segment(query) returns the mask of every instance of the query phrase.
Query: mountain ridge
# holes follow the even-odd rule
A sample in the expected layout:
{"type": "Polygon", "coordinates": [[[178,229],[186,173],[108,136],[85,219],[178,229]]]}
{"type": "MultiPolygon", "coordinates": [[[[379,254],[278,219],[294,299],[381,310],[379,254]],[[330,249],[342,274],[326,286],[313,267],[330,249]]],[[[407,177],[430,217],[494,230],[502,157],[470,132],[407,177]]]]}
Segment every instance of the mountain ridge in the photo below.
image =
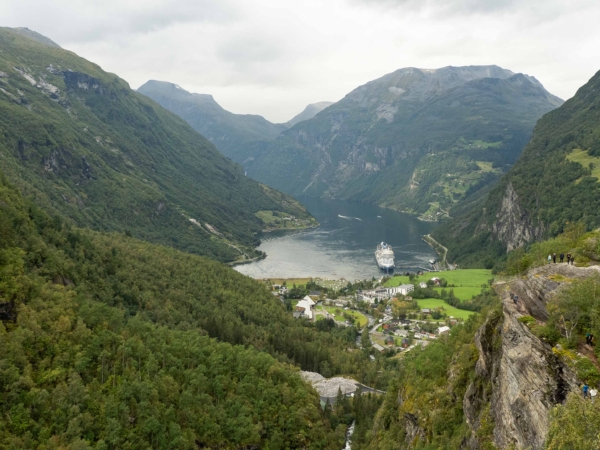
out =
{"type": "Polygon", "coordinates": [[[222,261],[258,256],[254,248],[259,242],[256,235],[265,224],[254,214],[264,210],[277,210],[304,218],[310,217],[304,208],[292,199],[244,176],[242,168],[221,155],[214,146],[183,121],[148,98],[131,90],[125,81],[68,51],[38,42],[4,27],[0,32],[0,41],[3,51],[0,55],[0,122],[3,169],[10,180],[48,210],[65,216],[80,226],[130,233],[136,237],[213,257],[222,261]]]}
{"type": "Polygon", "coordinates": [[[546,91],[536,79],[495,66],[448,67],[432,70],[409,68],[401,69],[360,86],[313,118],[295,125],[263,148],[247,167],[250,176],[294,195],[322,196],[363,201],[418,214],[432,220],[464,198],[469,189],[480,189],[492,182],[513,163],[528,140],[536,120],[544,113],[559,105],[562,101],[546,91]],[[454,174],[450,180],[444,177],[445,173],[454,174]]]}
{"type": "Polygon", "coordinates": [[[533,242],[555,236],[563,231],[569,222],[583,222],[588,230],[600,226],[600,217],[597,212],[600,205],[600,187],[597,181],[600,175],[594,171],[599,161],[597,150],[600,146],[600,128],[597,124],[600,117],[596,111],[600,106],[600,72],[598,72],[570,99],[559,108],[544,115],[537,123],[531,139],[517,162],[491,191],[487,197],[479,200],[470,211],[464,211],[453,220],[434,231],[435,238],[448,243],[450,257],[463,265],[484,264],[490,267],[502,260],[507,252],[528,245],[533,242]]]}

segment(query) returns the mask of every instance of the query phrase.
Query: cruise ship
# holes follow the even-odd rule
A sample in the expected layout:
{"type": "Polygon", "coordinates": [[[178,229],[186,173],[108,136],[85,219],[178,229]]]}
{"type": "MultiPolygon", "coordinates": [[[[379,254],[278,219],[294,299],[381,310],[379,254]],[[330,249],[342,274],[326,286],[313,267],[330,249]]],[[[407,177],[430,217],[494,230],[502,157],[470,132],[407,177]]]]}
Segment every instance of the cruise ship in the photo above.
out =
{"type": "Polygon", "coordinates": [[[379,268],[387,271],[395,267],[394,258],[394,253],[392,247],[384,242],[378,244],[375,255],[379,268]]]}

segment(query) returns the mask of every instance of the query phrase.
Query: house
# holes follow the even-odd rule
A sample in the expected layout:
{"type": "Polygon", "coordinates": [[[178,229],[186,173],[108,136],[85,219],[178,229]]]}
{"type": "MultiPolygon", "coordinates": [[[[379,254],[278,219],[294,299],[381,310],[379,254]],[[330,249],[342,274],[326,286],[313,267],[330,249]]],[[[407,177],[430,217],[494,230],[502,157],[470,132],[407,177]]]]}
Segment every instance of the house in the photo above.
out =
{"type": "Polygon", "coordinates": [[[403,340],[402,338],[402,344],[401,342],[402,347],[406,348],[410,346],[409,345],[410,342],[408,338],[404,338],[403,340]]]}
{"type": "Polygon", "coordinates": [[[391,336],[387,336],[385,339],[386,346],[387,345],[393,345],[395,343],[393,337],[391,336]]]}
{"type": "Polygon", "coordinates": [[[434,334],[429,333],[428,336],[430,339],[435,339],[438,337],[434,334]]]}
{"type": "Polygon", "coordinates": [[[306,296],[296,304],[296,311],[303,312],[303,316],[310,320],[314,320],[314,310],[315,302],[308,296],[306,296]]]}
{"type": "Polygon", "coordinates": [[[406,296],[410,292],[414,291],[414,285],[412,284],[406,284],[399,286],[401,294],[406,296]]]}
{"type": "Polygon", "coordinates": [[[395,330],[394,333],[396,336],[403,337],[408,337],[408,330],[398,329],[399,330],[395,330]]]}
{"type": "Polygon", "coordinates": [[[425,282],[420,282],[419,285],[420,288],[423,289],[427,288],[427,283],[425,282]]]}
{"type": "Polygon", "coordinates": [[[451,330],[450,329],[448,326],[442,326],[437,329],[437,332],[439,335],[447,332],[451,330]]]}
{"type": "Polygon", "coordinates": [[[376,350],[381,352],[385,350],[385,348],[379,344],[375,343],[374,344],[373,342],[372,347],[376,349],[376,350]]]}
{"type": "Polygon", "coordinates": [[[419,333],[415,332],[414,334],[414,338],[417,339],[421,339],[426,338],[426,335],[424,334],[419,333]]]}
{"type": "Polygon", "coordinates": [[[429,280],[431,281],[437,286],[439,286],[441,283],[441,279],[437,277],[434,277],[429,280]]]}
{"type": "Polygon", "coordinates": [[[458,323],[457,319],[450,319],[449,321],[450,325],[457,325],[458,323]]]}
{"type": "Polygon", "coordinates": [[[282,295],[286,294],[289,290],[286,286],[282,286],[278,291],[280,295],[282,295]]]}
{"type": "Polygon", "coordinates": [[[427,314],[431,314],[431,312],[432,312],[430,308],[422,308],[421,311],[421,313],[427,314]]]}
{"type": "Polygon", "coordinates": [[[358,300],[362,300],[373,304],[376,300],[380,301],[389,298],[390,296],[387,289],[380,288],[375,290],[358,292],[357,293],[358,300]]]}

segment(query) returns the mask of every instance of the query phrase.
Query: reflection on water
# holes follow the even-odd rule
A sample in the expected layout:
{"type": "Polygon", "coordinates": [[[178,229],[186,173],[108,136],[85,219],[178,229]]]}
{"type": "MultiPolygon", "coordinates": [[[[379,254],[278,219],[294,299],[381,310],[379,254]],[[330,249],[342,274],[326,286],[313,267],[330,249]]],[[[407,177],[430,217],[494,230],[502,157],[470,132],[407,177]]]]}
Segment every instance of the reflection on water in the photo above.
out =
{"type": "Polygon", "coordinates": [[[281,278],[304,277],[343,278],[349,280],[369,278],[381,274],[375,262],[374,253],[377,243],[384,241],[390,244],[394,249],[397,271],[416,270],[429,267],[428,260],[435,258],[435,254],[427,244],[421,240],[422,235],[430,233],[437,224],[420,221],[410,215],[360,203],[336,200],[309,198],[299,199],[320,223],[319,228],[297,232],[280,232],[263,234],[259,249],[267,253],[267,258],[252,264],[237,266],[235,270],[255,278],[281,278]]]}

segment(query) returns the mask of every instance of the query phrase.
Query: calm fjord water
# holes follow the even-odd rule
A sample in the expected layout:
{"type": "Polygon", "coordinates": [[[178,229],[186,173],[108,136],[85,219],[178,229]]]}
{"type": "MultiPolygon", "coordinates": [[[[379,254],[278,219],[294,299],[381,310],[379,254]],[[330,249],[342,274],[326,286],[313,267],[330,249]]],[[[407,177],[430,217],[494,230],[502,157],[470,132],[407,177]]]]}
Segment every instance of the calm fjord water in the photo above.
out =
{"type": "Polygon", "coordinates": [[[431,248],[421,239],[422,235],[430,233],[438,224],[420,221],[413,216],[374,206],[360,203],[336,200],[311,198],[299,199],[320,223],[319,228],[297,232],[277,232],[264,234],[259,249],[267,253],[266,259],[251,264],[236,266],[237,271],[255,278],[281,278],[304,277],[343,278],[350,280],[368,278],[382,274],[375,262],[374,253],[377,243],[384,241],[392,245],[395,253],[396,271],[416,271],[419,267],[429,268],[428,260],[436,257],[431,248]]]}

